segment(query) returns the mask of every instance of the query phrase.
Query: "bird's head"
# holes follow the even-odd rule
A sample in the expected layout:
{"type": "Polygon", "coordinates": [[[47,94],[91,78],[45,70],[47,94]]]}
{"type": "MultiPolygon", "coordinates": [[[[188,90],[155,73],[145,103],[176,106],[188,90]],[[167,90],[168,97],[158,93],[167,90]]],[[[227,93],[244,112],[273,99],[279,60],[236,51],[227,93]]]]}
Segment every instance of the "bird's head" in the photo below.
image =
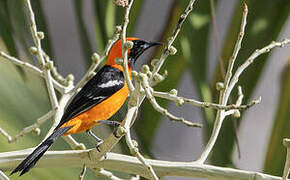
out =
{"type": "MultiPolygon", "coordinates": [[[[126,41],[131,41],[133,42],[133,46],[132,48],[128,50],[128,65],[130,69],[135,63],[139,56],[144,52],[151,47],[156,45],[160,45],[162,43],[154,42],[147,42],[143,40],[136,38],[132,37],[128,37],[127,39],[126,37],[126,41]]],[[[122,45],[121,40],[118,40],[112,47],[109,53],[109,55],[106,64],[109,65],[110,65],[119,69],[122,69],[122,66],[117,64],[116,64],[115,60],[122,57],[122,45]]]]}

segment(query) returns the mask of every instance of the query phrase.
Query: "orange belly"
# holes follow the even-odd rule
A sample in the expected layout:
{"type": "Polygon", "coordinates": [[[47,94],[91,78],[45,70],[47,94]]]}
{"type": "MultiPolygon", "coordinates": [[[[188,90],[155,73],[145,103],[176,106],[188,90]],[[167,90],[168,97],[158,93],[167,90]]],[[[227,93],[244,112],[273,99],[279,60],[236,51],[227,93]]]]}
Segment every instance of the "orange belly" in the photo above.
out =
{"type": "Polygon", "coordinates": [[[61,127],[65,127],[72,126],[72,128],[67,132],[63,135],[68,135],[82,132],[83,131],[91,129],[91,128],[96,125],[100,123],[97,122],[101,120],[106,120],[108,119],[118,111],[124,103],[128,95],[128,89],[126,85],[110,97],[107,99],[88,110],[81,114],[75,117],[62,125],[61,127]]]}

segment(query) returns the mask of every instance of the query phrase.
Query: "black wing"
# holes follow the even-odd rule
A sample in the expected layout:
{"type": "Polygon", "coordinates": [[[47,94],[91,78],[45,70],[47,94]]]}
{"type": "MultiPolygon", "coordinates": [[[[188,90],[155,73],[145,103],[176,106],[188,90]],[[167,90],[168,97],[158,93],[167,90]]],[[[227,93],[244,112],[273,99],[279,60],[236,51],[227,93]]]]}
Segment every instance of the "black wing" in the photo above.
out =
{"type": "Polygon", "coordinates": [[[99,71],[97,73],[94,77],[87,82],[84,86],[72,99],[68,106],[67,106],[60,122],[56,128],[58,128],[65,123],[74,117],[88,110],[94,106],[100,103],[112,95],[119,90],[124,86],[124,78],[123,74],[119,69],[111,67],[106,65],[99,71]]]}

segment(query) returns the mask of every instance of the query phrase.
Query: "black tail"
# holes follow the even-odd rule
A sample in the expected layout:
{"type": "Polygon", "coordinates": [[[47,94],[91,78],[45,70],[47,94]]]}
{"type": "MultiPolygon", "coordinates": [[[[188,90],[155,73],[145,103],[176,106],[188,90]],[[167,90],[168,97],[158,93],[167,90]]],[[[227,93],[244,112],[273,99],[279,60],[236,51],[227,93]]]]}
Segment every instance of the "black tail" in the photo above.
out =
{"type": "Polygon", "coordinates": [[[30,170],[43,155],[50,147],[55,141],[55,140],[69,130],[72,127],[63,127],[65,128],[61,128],[54,130],[54,132],[44,141],[25,159],[12,171],[10,175],[11,175],[19,171],[21,171],[20,176],[24,174],[30,170]]]}

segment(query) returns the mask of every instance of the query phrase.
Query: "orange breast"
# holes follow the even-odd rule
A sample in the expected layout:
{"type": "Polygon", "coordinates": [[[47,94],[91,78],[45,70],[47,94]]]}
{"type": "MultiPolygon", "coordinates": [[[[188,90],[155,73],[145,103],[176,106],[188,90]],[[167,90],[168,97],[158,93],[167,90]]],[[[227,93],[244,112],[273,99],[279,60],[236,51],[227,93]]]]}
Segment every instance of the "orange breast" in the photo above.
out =
{"type": "Polygon", "coordinates": [[[68,135],[76,133],[79,133],[83,131],[91,129],[91,128],[96,125],[100,123],[97,122],[101,120],[106,120],[108,119],[118,111],[124,103],[128,95],[128,89],[126,85],[125,83],[125,86],[117,92],[110,97],[105,100],[87,111],[75,117],[64,124],[60,127],[65,127],[72,126],[72,128],[66,133],[63,135],[68,135]]]}

